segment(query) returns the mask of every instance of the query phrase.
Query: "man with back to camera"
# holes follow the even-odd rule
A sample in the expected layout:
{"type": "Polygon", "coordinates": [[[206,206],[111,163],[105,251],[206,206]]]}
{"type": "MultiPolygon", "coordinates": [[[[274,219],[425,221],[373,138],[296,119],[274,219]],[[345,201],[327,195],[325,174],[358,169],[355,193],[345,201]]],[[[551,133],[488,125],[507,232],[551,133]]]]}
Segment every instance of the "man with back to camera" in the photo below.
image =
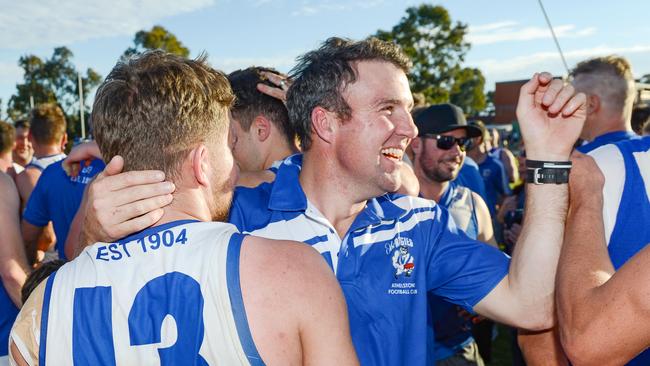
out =
{"type": "MultiPolygon", "coordinates": [[[[637,165],[625,152],[611,144],[640,138],[631,129],[631,117],[636,90],[630,63],[624,58],[612,55],[585,60],[577,64],[571,73],[573,86],[587,95],[587,118],[580,137],[589,142],[576,149],[583,153],[587,153],[595,158],[606,179],[603,214],[607,229],[606,241],[611,262],[616,270],[638,252],[642,250],[650,240],[650,234],[647,223],[650,218],[650,209],[643,205],[643,193],[646,189],[640,179],[640,175],[630,173],[638,170],[637,165]],[[623,214],[634,211],[634,214],[623,214]]],[[[551,348],[560,360],[565,357],[560,347],[556,332],[519,338],[528,361],[540,360],[545,363],[551,348]]],[[[629,365],[645,365],[650,363],[650,351],[645,351],[629,363],[629,365]]]]}
{"type": "Polygon", "coordinates": [[[268,79],[268,73],[278,75],[277,71],[273,69],[260,67],[250,67],[243,70],[238,70],[229,74],[228,78],[236,98],[231,110],[233,123],[233,129],[236,140],[233,150],[233,154],[243,172],[249,172],[260,171],[271,168],[274,162],[281,160],[299,151],[296,142],[295,130],[290,123],[286,107],[282,101],[258,90],[258,84],[265,84],[275,87],[268,79]]]}
{"type": "Polygon", "coordinates": [[[21,197],[22,207],[25,206],[36,183],[44,169],[51,164],[65,158],[63,151],[67,141],[66,125],[65,116],[62,110],[56,104],[42,104],[33,109],[30,120],[29,139],[34,151],[31,161],[25,166],[25,170],[17,176],[16,183],[21,197]]]}
{"type": "MultiPolygon", "coordinates": [[[[547,182],[562,183],[568,172],[563,168],[541,168],[548,174],[534,177],[538,184],[529,187],[528,206],[531,213],[512,263],[496,249],[470,239],[460,233],[447,212],[428,200],[385,193],[399,188],[401,161],[405,148],[417,132],[409,112],[413,104],[407,77],[409,61],[397,46],[372,38],[358,42],[332,37],[318,49],[301,56],[287,100],[290,118],[296,127],[304,150],[303,158],[293,159],[280,166],[274,182],[239,190],[229,219],[244,231],[272,238],[293,238],[313,245],[335,272],[346,296],[353,339],[362,364],[423,364],[426,360],[426,331],[427,292],[432,293],[501,322],[527,328],[544,329],[552,325],[555,269],[562,239],[567,197],[567,184],[543,184],[547,182]]],[[[584,121],[584,94],[574,95],[572,87],[543,73],[537,74],[522,88],[518,110],[531,163],[566,161],[584,121]]],[[[88,237],[105,237],[137,227],[157,217],[132,202],[149,197],[130,187],[113,192],[106,185],[130,186],[128,174],[113,176],[120,169],[108,164],[105,175],[89,188],[89,202],[84,230],[88,237]],[[116,195],[124,198],[120,210],[132,210],[132,214],[112,218],[105,214],[114,208],[116,195]]],[[[151,173],[138,173],[139,180],[156,182],[151,173]]],[[[161,186],[153,185],[150,191],[164,191],[161,186]]]]}
{"type": "Polygon", "coordinates": [[[346,320],[344,299],[333,276],[315,252],[303,244],[270,240],[239,234],[233,225],[215,222],[226,218],[237,173],[230,150],[228,110],[234,98],[225,75],[210,68],[203,59],[189,60],[159,51],[151,51],[117,65],[97,91],[92,116],[97,142],[104,156],[111,158],[120,153],[126,170],[157,168],[176,184],[174,202],[166,207],[157,225],[134,236],[111,243],[98,243],[89,247],[76,259],[60,268],[34,291],[20,313],[11,333],[11,355],[18,364],[92,364],[146,364],[158,359],[164,365],[193,364],[330,364],[357,365],[346,320]],[[163,322],[170,315],[174,322],[163,322]]]}
{"type": "Polygon", "coordinates": [[[636,93],[635,84],[630,64],[625,58],[613,55],[585,60],[577,64],[570,74],[572,78],[571,82],[575,89],[587,95],[587,118],[580,137],[587,142],[576,149],[582,153],[587,153],[603,145],[623,140],[639,138],[631,129],[631,120],[633,105],[636,93]]]}
{"type": "Polygon", "coordinates": [[[611,258],[611,240],[608,248],[607,240],[621,230],[626,234],[624,238],[632,244],[640,242],[650,244],[650,228],[648,224],[650,212],[650,137],[622,141],[596,149],[587,157],[579,157],[591,163],[574,177],[577,184],[571,188],[571,213],[567,222],[567,234],[562,252],[558,274],[558,322],[563,346],[573,365],[622,365],[647,365],[647,349],[650,345],[650,324],[647,320],[650,306],[648,294],[648,281],[650,262],[650,248],[646,245],[624,263],[617,267],[611,258]],[[623,196],[618,211],[629,219],[623,220],[609,218],[610,201],[619,194],[623,196]],[[574,205],[584,208],[578,212],[573,212],[574,205]],[[623,203],[626,197],[634,197],[633,201],[623,203]]]}
{"type": "MultiPolygon", "coordinates": [[[[464,162],[466,148],[470,145],[472,138],[482,135],[480,129],[467,123],[461,109],[453,104],[440,104],[431,106],[415,116],[415,122],[418,129],[418,137],[413,140],[408,150],[414,164],[414,170],[420,184],[420,197],[433,200],[449,211],[459,229],[472,239],[478,239],[496,247],[489,210],[480,195],[461,185],[455,180],[464,162]]],[[[436,296],[428,297],[435,337],[433,352],[429,364],[446,365],[485,365],[472,334],[472,318],[462,308],[436,296]]]]}

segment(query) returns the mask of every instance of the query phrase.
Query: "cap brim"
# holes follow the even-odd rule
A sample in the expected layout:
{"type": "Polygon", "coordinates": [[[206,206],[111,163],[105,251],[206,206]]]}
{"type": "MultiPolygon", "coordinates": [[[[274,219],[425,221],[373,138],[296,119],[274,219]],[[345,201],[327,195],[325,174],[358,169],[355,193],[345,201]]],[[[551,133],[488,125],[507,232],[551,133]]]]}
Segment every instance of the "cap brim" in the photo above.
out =
{"type": "Polygon", "coordinates": [[[481,129],[475,126],[471,125],[448,125],[443,132],[446,132],[458,129],[465,129],[468,138],[472,138],[479,137],[483,134],[481,129]]]}

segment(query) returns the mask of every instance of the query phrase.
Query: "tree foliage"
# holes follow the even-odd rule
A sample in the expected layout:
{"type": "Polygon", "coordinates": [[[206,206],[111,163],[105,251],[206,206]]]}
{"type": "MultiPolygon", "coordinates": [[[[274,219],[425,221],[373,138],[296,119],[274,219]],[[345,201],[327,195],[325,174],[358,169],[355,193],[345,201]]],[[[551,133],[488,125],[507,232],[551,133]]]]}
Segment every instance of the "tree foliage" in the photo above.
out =
{"type": "Polygon", "coordinates": [[[135,54],[141,53],[147,50],[160,49],[170,53],[184,57],[188,57],[190,53],[190,50],[184,46],[176,36],[168,31],[163,26],[156,25],[149,31],[142,30],[137,32],[134,38],[134,46],[127,49],[122,56],[129,57],[135,54]]]}
{"type": "Polygon", "coordinates": [[[463,68],[456,73],[454,83],[451,88],[449,101],[454,104],[461,106],[465,113],[471,115],[476,115],[483,110],[486,105],[486,96],[483,92],[485,84],[485,78],[479,69],[473,68],[463,68]]]}
{"type": "MultiPolygon", "coordinates": [[[[72,137],[78,137],[79,121],[79,88],[77,67],[72,63],[73,54],[67,47],[59,47],[54,49],[53,55],[48,59],[44,60],[34,55],[27,55],[20,57],[18,64],[24,71],[23,82],[16,85],[16,93],[8,100],[7,112],[10,118],[14,120],[28,116],[31,109],[31,98],[35,105],[42,103],[58,103],[66,114],[68,125],[68,134],[72,137]]],[[[89,67],[82,76],[84,110],[88,111],[87,101],[88,95],[101,81],[101,76],[89,67]]]]}
{"type": "Polygon", "coordinates": [[[424,4],[417,7],[411,7],[406,10],[406,15],[389,31],[379,30],[375,36],[383,40],[390,41],[398,44],[411,59],[413,63],[413,67],[409,76],[412,92],[423,93],[428,103],[436,103],[451,102],[457,104],[469,114],[481,110],[485,107],[485,98],[483,91],[485,80],[480,70],[462,67],[465,55],[471,46],[465,39],[467,32],[467,25],[459,22],[453,23],[447,10],[443,7],[424,4]]]}

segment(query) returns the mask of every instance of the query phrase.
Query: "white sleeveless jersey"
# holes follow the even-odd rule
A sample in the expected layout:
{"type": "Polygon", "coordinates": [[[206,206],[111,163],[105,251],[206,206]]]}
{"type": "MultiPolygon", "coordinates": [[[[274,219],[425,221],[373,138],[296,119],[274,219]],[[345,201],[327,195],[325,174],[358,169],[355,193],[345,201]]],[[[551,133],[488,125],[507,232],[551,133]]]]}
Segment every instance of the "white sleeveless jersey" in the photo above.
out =
{"type": "Polygon", "coordinates": [[[115,243],[98,243],[85,249],[79,257],[61,268],[49,278],[45,288],[41,325],[39,355],[40,365],[237,365],[260,364],[261,360],[253,343],[246,319],[239,282],[239,255],[243,236],[230,224],[177,221],[146,230],[115,243]]]}

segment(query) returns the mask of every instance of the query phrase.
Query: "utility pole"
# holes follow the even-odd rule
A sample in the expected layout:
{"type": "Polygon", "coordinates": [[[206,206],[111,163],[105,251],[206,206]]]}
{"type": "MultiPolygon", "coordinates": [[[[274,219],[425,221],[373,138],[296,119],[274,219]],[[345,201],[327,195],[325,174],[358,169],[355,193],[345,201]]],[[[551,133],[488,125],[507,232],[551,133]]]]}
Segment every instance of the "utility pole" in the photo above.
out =
{"type": "Polygon", "coordinates": [[[541,0],[538,0],[541,9],[548,26],[551,32],[554,41],[559,53],[568,76],[570,73],[569,68],[564,56],[561,48],[553,28],[551,24],[541,0]]]}
{"type": "Polygon", "coordinates": [[[78,77],[79,99],[79,111],[80,115],[81,133],[81,137],[83,141],[86,137],[85,131],[84,114],[84,108],[83,87],[83,83],[82,78],[80,73],[78,71],[78,77]]]}

